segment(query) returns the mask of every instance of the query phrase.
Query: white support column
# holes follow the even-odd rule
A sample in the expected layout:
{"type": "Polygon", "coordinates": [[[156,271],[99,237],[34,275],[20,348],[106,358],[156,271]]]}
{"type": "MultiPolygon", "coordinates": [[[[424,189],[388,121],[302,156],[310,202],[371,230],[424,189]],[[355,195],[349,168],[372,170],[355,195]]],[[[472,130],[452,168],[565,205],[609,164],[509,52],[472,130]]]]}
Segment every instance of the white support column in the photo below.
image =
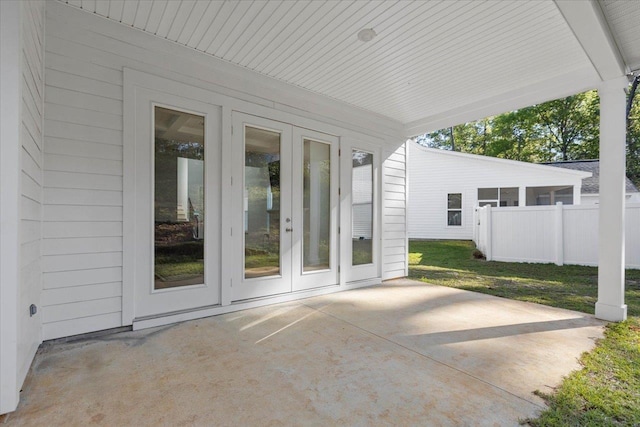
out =
{"type": "Polygon", "coordinates": [[[627,307],[624,303],[625,279],[625,165],[625,150],[626,134],[625,111],[626,96],[624,90],[628,85],[627,79],[623,77],[605,82],[598,88],[600,99],[600,170],[599,239],[598,299],[595,309],[596,317],[604,320],[615,321],[625,320],[627,316],[627,307]]]}
{"type": "Polygon", "coordinates": [[[0,173],[0,364],[0,414],[15,410],[19,400],[18,367],[18,308],[20,275],[19,242],[20,216],[20,154],[21,67],[21,17],[19,1],[0,1],[0,173]]]}
{"type": "Polygon", "coordinates": [[[581,203],[581,184],[573,186],[573,205],[580,205],[581,203]]]}
{"type": "Polygon", "coordinates": [[[519,187],[519,197],[518,206],[526,206],[526,187],[527,186],[523,185],[519,187]]]}

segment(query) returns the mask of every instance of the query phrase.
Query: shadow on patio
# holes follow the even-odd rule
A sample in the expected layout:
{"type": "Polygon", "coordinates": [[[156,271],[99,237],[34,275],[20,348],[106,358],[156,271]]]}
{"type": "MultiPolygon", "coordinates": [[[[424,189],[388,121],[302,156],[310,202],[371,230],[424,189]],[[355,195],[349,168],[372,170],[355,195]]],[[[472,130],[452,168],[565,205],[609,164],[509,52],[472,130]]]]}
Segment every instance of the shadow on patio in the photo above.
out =
{"type": "Polygon", "coordinates": [[[543,405],[532,391],[557,385],[563,376],[578,367],[576,360],[602,333],[602,324],[589,315],[405,280],[395,280],[383,285],[223,315],[156,329],[123,333],[73,343],[44,345],[37,356],[23,392],[20,407],[4,421],[11,425],[75,425],[92,423],[107,425],[374,425],[384,424],[443,425],[517,425],[518,419],[533,416],[543,405]]]}

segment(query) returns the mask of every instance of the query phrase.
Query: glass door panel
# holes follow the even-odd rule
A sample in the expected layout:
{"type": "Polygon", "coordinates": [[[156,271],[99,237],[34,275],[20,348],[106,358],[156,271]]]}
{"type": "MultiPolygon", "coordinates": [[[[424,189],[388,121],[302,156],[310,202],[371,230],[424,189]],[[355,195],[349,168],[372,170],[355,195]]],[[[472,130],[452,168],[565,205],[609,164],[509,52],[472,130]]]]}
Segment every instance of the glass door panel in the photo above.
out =
{"type": "Polygon", "coordinates": [[[338,158],[339,140],[335,137],[306,129],[293,128],[293,223],[301,225],[293,231],[293,290],[302,290],[338,284],[338,209],[339,163],[338,158]]]}
{"type": "Polygon", "coordinates": [[[232,118],[233,128],[233,207],[234,211],[232,237],[234,241],[233,251],[235,260],[231,300],[237,301],[290,292],[292,288],[291,271],[291,247],[296,226],[292,220],[291,206],[291,136],[292,126],[286,124],[234,111],[232,118]]]}
{"type": "Polygon", "coordinates": [[[352,212],[352,265],[360,265],[373,263],[373,199],[374,194],[373,167],[373,154],[364,151],[356,150],[352,150],[352,204],[351,208],[352,212]]]}
{"type": "Polygon", "coordinates": [[[204,284],[204,235],[205,204],[204,165],[205,144],[204,137],[204,117],[156,106],[154,110],[154,277],[154,290],[201,284],[204,284]]]}
{"type": "Polygon", "coordinates": [[[246,126],[245,130],[244,201],[244,260],[244,277],[248,279],[271,276],[281,275],[280,248],[280,199],[281,195],[280,180],[280,158],[281,134],[277,132],[246,126]]]}
{"type": "Polygon", "coordinates": [[[330,230],[331,222],[331,172],[330,145],[304,138],[303,147],[303,259],[303,272],[325,270],[330,268],[330,255],[332,243],[330,230]]]}

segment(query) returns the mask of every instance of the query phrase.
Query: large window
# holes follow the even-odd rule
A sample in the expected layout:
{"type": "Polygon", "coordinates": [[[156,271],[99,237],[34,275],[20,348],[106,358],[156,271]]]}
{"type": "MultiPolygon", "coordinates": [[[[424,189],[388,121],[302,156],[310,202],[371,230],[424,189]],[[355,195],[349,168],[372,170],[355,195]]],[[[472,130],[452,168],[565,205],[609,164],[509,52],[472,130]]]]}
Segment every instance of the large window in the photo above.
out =
{"type": "Polygon", "coordinates": [[[447,226],[462,226],[462,193],[449,193],[447,197],[447,226]]]}
{"type": "Polygon", "coordinates": [[[558,202],[561,202],[566,205],[573,205],[573,186],[549,186],[545,187],[526,187],[526,206],[547,205],[554,205],[558,202]]]}
{"type": "Polygon", "coordinates": [[[507,187],[503,188],[478,188],[478,204],[480,207],[485,206],[500,207],[515,206],[519,206],[519,191],[518,187],[507,187]]]}

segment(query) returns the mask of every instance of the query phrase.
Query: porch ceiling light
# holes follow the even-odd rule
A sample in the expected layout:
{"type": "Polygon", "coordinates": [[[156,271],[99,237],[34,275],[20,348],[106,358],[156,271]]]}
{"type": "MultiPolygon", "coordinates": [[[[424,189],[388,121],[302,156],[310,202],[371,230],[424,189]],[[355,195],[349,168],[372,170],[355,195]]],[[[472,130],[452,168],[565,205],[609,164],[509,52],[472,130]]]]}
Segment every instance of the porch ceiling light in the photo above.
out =
{"type": "Polygon", "coordinates": [[[357,35],[358,39],[363,42],[368,42],[372,40],[377,34],[372,28],[366,28],[361,30],[357,33],[357,35]]]}

